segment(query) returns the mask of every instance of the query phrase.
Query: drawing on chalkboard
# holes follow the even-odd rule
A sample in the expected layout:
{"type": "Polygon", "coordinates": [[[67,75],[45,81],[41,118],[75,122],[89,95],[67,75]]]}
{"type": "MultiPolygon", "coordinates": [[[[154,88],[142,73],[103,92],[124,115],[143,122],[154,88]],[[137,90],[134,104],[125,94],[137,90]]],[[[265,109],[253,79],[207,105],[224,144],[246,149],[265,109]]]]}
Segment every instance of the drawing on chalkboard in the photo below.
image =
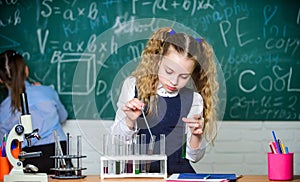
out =
{"type": "Polygon", "coordinates": [[[62,55],[60,51],[54,51],[52,56],[51,63],[57,63],[57,83],[58,93],[64,95],[87,95],[92,92],[95,87],[96,69],[96,65],[95,54],[83,53],[62,53],[62,55]],[[75,69],[80,69],[81,74],[78,76],[74,75],[75,69]],[[74,80],[71,82],[67,81],[69,80],[74,80]]]}
{"type": "Polygon", "coordinates": [[[4,44],[0,46],[0,49],[4,48],[5,49],[15,47],[20,45],[21,44],[5,36],[0,34],[0,40],[1,44],[4,44]]]}

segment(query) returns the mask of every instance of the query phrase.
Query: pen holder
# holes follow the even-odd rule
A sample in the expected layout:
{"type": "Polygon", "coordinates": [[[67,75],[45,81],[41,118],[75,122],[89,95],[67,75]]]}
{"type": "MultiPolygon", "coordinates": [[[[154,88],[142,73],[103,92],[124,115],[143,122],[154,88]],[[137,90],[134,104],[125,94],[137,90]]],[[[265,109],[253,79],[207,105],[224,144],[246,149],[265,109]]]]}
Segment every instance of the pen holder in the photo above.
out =
{"type": "Polygon", "coordinates": [[[10,164],[7,157],[0,157],[0,181],[3,181],[5,175],[8,175],[10,171],[10,164]]]}
{"type": "Polygon", "coordinates": [[[293,178],[293,153],[283,154],[278,154],[268,153],[268,176],[269,180],[292,180],[293,178]]]}

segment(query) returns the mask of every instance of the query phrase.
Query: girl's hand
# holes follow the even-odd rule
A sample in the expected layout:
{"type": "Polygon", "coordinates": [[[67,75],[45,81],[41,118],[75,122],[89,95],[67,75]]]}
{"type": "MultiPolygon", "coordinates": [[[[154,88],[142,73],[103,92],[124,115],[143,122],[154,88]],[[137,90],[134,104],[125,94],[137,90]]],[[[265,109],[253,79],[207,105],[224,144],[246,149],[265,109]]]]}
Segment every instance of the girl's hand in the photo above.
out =
{"type": "Polygon", "coordinates": [[[201,115],[194,115],[193,118],[185,118],[185,117],[181,119],[187,124],[187,126],[191,129],[191,133],[194,135],[201,135],[203,132],[204,121],[201,117],[201,115]]]}
{"type": "Polygon", "coordinates": [[[137,98],[133,98],[133,99],[127,102],[123,109],[127,117],[126,121],[128,126],[128,127],[132,129],[134,126],[135,122],[137,119],[142,113],[141,109],[144,107],[144,103],[143,103],[139,100],[137,98]]]}
{"type": "Polygon", "coordinates": [[[41,86],[41,83],[39,82],[33,82],[32,85],[37,86],[41,86]]]}

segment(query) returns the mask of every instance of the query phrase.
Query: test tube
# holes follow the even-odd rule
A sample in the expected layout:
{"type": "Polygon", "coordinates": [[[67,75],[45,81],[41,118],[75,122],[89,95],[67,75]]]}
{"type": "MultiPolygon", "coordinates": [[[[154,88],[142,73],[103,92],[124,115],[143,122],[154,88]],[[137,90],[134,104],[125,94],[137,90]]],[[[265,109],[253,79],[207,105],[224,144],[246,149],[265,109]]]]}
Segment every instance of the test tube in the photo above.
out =
{"type": "MultiPolygon", "coordinates": [[[[126,139],[126,149],[127,155],[132,155],[133,153],[132,145],[132,141],[131,136],[127,136],[126,139]]],[[[129,173],[133,173],[133,161],[131,160],[127,160],[126,167],[126,172],[129,173]]]]}
{"type": "MultiPolygon", "coordinates": [[[[115,156],[119,156],[120,154],[120,135],[115,135],[114,138],[115,156]]],[[[114,161],[116,162],[116,166],[115,164],[116,170],[115,168],[116,174],[120,174],[120,161],[118,160],[114,161]]]]}
{"type": "MultiPolygon", "coordinates": [[[[105,134],[103,136],[103,154],[105,157],[108,153],[108,136],[109,135],[105,134]]],[[[108,162],[109,161],[105,160],[103,162],[103,170],[104,174],[107,174],[108,172],[108,162]]]]}
{"type": "Polygon", "coordinates": [[[56,151],[55,155],[60,157],[55,159],[55,164],[56,162],[55,167],[57,168],[64,167],[62,168],[66,167],[66,164],[65,159],[62,158],[63,154],[64,155],[61,147],[60,140],[60,136],[58,135],[56,130],[53,130],[54,137],[55,141],[55,151],[56,151]]]}
{"type": "MultiPolygon", "coordinates": [[[[141,144],[140,148],[141,146],[141,151],[140,151],[142,155],[146,155],[146,134],[141,134],[141,144]]],[[[140,172],[145,173],[146,173],[146,167],[145,160],[141,160],[141,162],[140,160],[141,164],[140,168],[141,166],[140,171],[140,172]]]]}
{"type": "Polygon", "coordinates": [[[114,136],[111,136],[110,134],[109,139],[109,146],[110,146],[112,147],[108,147],[108,151],[109,149],[108,153],[111,157],[111,160],[108,161],[108,167],[109,165],[108,170],[109,174],[116,174],[116,163],[114,159],[115,151],[115,147],[116,147],[114,139],[114,136]]]}
{"type": "MultiPolygon", "coordinates": [[[[55,157],[56,155],[55,162],[55,169],[59,169],[60,168],[60,164],[59,160],[61,160],[57,157],[61,155],[60,154],[59,147],[57,142],[55,142],[55,157]]],[[[55,174],[57,177],[60,173],[59,170],[55,170],[55,174]]]]}
{"type": "Polygon", "coordinates": [[[186,158],[186,147],[187,133],[186,128],[184,128],[184,133],[182,139],[182,147],[181,158],[184,159],[186,158]]]}
{"type": "Polygon", "coordinates": [[[82,152],[82,142],[81,138],[82,139],[80,135],[78,136],[77,137],[77,166],[78,170],[77,172],[77,176],[81,176],[82,175],[81,173],[81,169],[80,171],[82,164],[82,156],[81,158],[82,152]]]}
{"type": "Polygon", "coordinates": [[[67,140],[66,151],[66,155],[69,155],[70,151],[70,135],[71,134],[67,133],[67,140]]]}
{"type": "Polygon", "coordinates": [[[151,139],[150,137],[150,141],[147,154],[150,155],[154,154],[153,153],[154,146],[156,138],[155,134],[154,136],[153,134],[151,139]]]}
{"type": "Polygon", "coordinates": [[[73,145],[72,147],[73,141],[73,136],[71,135],[69,135],[69,154],[67,155],[72,155],[73,153],[73,145]]]}
{"type": "MultiPolygon", "coordinates": [[[[124,156],[126,152],[125,151],[125,136],[121,135],[120,138],[120,156],[124,156]]],[[[125,162],[124,160],[120,160],[120,173],[124,173],[126,172],[125,169],[125,162]]]]}
{"type": "MultiPolygon", "coordinates": [[[[160,134],[160,153],[161,155],[165,155],[165,134],[160,134]]],[[[163,160],[161,160],[160,163],[160,173],[164,173],[165,169],[165,165],[164,167],[165,164],[163,160]]]]}
{"type": "MultiPolygon", "coordinates": [[[[69,169],[71,169],[72,168],[72,164],[71,159],[70,157],[69,159],[71,151],[72,137],[71,138],[70,133],[67,133],[67,142],[66,155],[69,157],[65,160],[66,164],[66,168],[69,169]]],[[[68,176],[72,176],[72,172],[70,171],[66,171],[66,174],[64,175],[68,176]]]]}
{"type": "MultiPolygon", "coordinates": [[[[136,135],[135,137],[134,146],[134,153],[135,155],[139,155],[140,153],[140,135],[136,135]]],[[[135,163],[135,174],[139,174],[140,173],[140,169],[139,164],[140,164],[139,160],[136,160],[135,163]]]]}
{"type": "MultiPolygon", "coordinates": [[[[156,138],[155,134],[154,136],[153,134],[151,138],[150,137],[150,142],[148,148],[147,154],[150,155],[154,154],[153,153],[154,146],[156,138]]],[[[146,171],[149,172],[150,171],[151,161],[150,160],[146,162],[146,171]]]]}

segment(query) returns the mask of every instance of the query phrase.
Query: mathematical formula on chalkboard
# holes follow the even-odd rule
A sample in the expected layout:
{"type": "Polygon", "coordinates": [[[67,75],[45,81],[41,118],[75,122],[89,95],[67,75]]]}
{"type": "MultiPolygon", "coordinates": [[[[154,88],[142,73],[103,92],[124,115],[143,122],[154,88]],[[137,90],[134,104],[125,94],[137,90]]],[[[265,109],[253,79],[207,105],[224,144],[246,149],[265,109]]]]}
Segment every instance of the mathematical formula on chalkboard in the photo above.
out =
{"type": "MultiPolygon", "coordinates": [[[[67,108],[70,119],[114,119],[117,101],[123,79],[129,75],[139,61],[141,53],[148,38],[157,28],[167,26],[173,27],[176,32],[184,31],[195,37],[203,37],[213,46],[219,67],[220,95],[220,102],[218,110],[220,119],[242,121],[300,121],[300,115],[300,33],[300,3],[295,0],[287,2],[283,0],[276,1],[218,0],[176,0],[172,1],[162,0],[149,1],[131,0],[80,1],[76,0],[44,0],[38,1],[22,0],[5,0],[0,2],[0,50],[14,49],[23,55],[30,69],[29,81],[37,81],[50,86],[57,90],[63,103],[67,108]]],[[[7,93],[2,85],[0,99],[3,100],[7,93]]]]}

